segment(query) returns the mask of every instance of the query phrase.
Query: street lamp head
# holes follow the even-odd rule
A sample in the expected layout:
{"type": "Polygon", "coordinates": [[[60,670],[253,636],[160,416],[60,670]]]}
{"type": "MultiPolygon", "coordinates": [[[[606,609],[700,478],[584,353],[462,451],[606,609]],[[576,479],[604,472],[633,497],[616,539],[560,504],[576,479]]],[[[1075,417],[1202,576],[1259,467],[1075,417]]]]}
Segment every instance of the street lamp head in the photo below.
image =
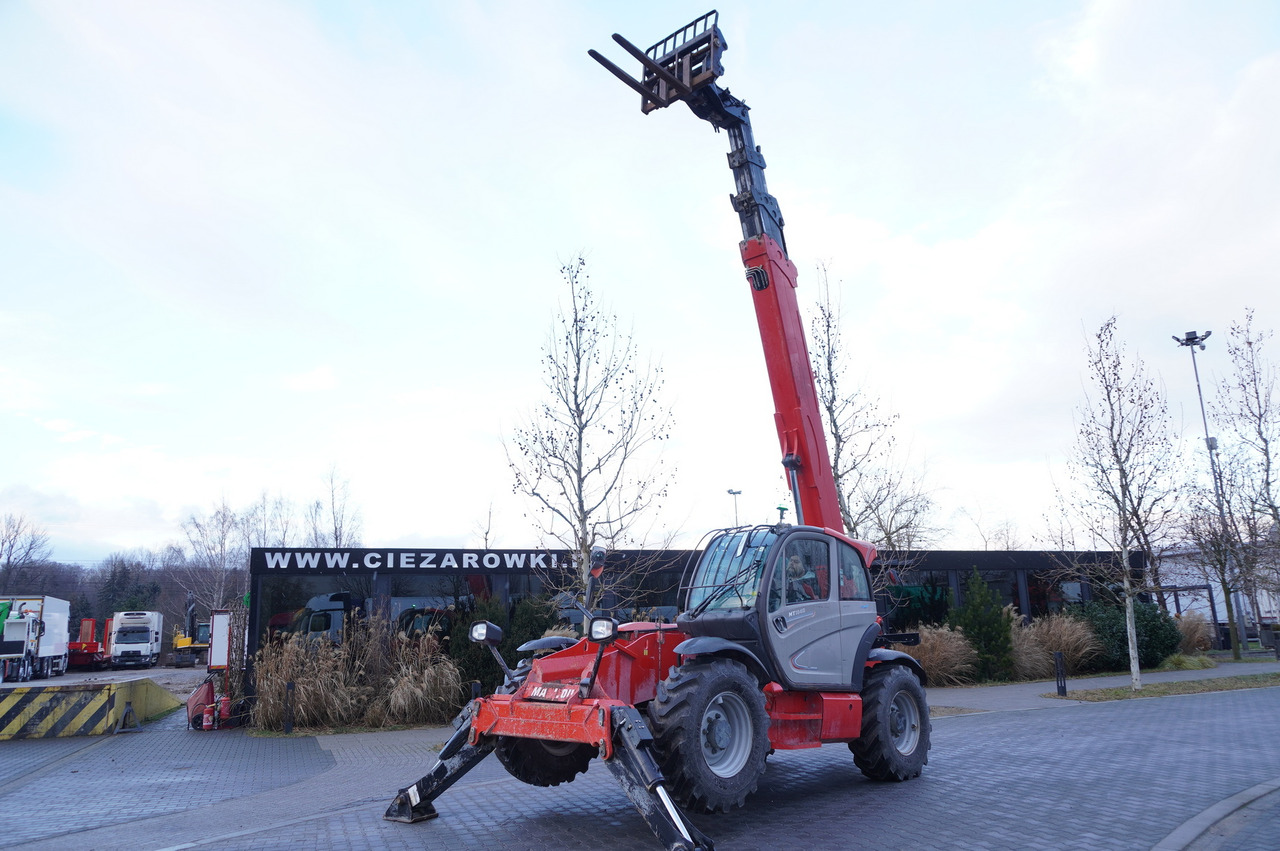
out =
{"type": "Polygon", "coordinates": [[[1187,331],[1183,337],[1174,336],[1173,339],[1181,346],[1189,347],[1193,348],[1198,347],[1201,351],[1205,350],[1205,342],[1212,333],[1211,331],[1207,331],[1202,334],[1192,331],[1187,331]]]}
{"type": "Polygon", "coordinates": [[[727,494],[735,496],[741,495],[742,491],[733,489],[728,489],[727,494]]]}

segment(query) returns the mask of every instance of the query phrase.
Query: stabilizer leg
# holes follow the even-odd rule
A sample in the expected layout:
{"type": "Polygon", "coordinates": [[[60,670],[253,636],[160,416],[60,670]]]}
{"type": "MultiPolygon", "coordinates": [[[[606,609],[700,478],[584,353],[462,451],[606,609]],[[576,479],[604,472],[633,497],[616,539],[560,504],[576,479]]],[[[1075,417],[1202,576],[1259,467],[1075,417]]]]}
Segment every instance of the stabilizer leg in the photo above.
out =
{"type": "Polygon", "coordinates": [[[384,814],[386,820],[408,823],[414,823],[435,818],[438,814],[431,802],[494,750],[496,740],[488,736],[477,745],[466,744],[471,730],[469,706],[458,718],[465,721],[442,748],[438,760],[428,773],[411,786],[401,789],[384,814]]]}
{"type": "Polygon", "coordinates": [[[642,715],[636,708],[629,707],[614,707],[611,713],[614,737],[613,757],[605,762],[650,828],[668,851],[711,851],[714,847],[712,840],[692,825],[670,798],[665,787],[665,780],[651,750],[653,738],[642,715]]]}

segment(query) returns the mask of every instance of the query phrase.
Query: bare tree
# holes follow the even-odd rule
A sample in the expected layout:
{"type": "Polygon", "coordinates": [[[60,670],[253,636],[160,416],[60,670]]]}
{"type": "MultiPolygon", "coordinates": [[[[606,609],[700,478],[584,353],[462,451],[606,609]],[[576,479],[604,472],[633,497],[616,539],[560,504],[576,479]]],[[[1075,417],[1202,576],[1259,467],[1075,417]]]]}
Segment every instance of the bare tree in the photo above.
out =
{"type": "Polygon", "coordinates": [[[197,602],[210,610],[225,608],[235,599],[241,597],[247,589],[247,551],[242,520],[224,499],[206,516],[190,515],[182,526],[192,551],[191,557],[172,571],[182,588],[191,593],[197,602]]]}
{"type": "MultiPolygon", "coordinates": [[[[1132,688],[1139,691],[1141,684],[1133,603],[1145,584],[1135,583],[1129,568],[1131,551],[1141,549],[1150,560],[1171,534],[1179,493],[1174,477],[1177,467],[1176,447],[1164,394],[1136,355],[1130,361],[1123,345],[1116,337],[1116,317],[1106,320],[1086,349],[1090,388],[1086,390],[1084,403],[1078,410],[1077,439],[1069,464],[1076,486],[1075,505],[1077,512],[1094,540],[1104,542],[1117,552],[1117,576],[1104,577],[1123,594],[1129,647],[1132,688]]],[[[1151,579],[1157,586],[1160,580],[1157,572],[1151,579]]]]}
{"type": "Polygon", "coordinates": [[[272,498],[264,490],[258,500],[242,512],[241,517],[246,542],[252,547],[292,547],[297,530],[293,503],[282,495],[278,495],[272,498]]]}
{"type": "Polygon", "coordinates": [[[315,547],[360,547],[361,519],[359,511],[350,504],[350,490],[348,481],[340,478],[336,468],[331,468],[325,480],[327,492],[321,499],[317,499],[308,506],[306,518],[309,535],[309,545],[315,547]]]}
{"type": "Polygon", "coordinates": [[[32,580],[36,569],[48,562],[52,552],[46,531],[21,514],[6,514],[0,522],[0,593],[22,593],[32,591],[27,586],[32,580]]]}
{"type": "Polygon", "coordinates": [[[1213,418],[1233,440],[1235,446],[1233,470],[1238,480],[1230,492],[1230,507],[1239,520],[1234,523],[1240,544],[1254,554],[1253,559],[1242,554],[1240,575],[1241,591],[1249,597],[1255,618],[1260,611],[1258,592],[1280,585],[1280,575],[1275,566],[1280,557],[1280,489],[1277,485],[1277,449],[1280,445],[1280,399],[1276,391],[1276,368],[1266,355],[1265,346],[1272,335],[1270,331],[1256,331],[1253,326],[1254,313],[1249,309],[1243,323],[1233,323],[1229,329],[1227,348],[1232,367],[1231,375],[1218,381],[1219,397],[1211,406],[1213,418]],[[1246,512],[1256,515],[1246,521],[1241,515],[1246,512]]]}
{"type": "Polygon", "coordinates": [[[833,295],[826,266],[818,264],[819,300],[810,327],[812,368],[828,444],[841,512],[848,534],[867,540],[900,558],[933,540],[940,530],[932,523],[936,507],[923,470],[912,466],[898,455],[894,431],[899,415],[882,411],[880,402],[860,387],[849,388],[848,363],[850,356],[843,339],[841,309],[838,298],[833,295]]]}
{"type": "Polygon", "coordinates": [[[1023,543],[1017,525],[1013,522],[1007,519],[991,525],[984,523],[982,509],[979,505],[975,513],[966,508],[961,508],[960,513],[968,519],[973,526],[982,543],[984,551],[1010,551],[1022,549],[1023,543]]]}
{"type": "MultiPolygon", "coordinates": [[[[585,259],[579,257],[560,267],[567,288],[566,299],[543,348],[542,364],[547,396],[528,421],[504,442],[516,492],[531,499],[535,507],[533,518],[545,542],[575,554],[570,592],[576,596],[585,587],[592,547],[643,546],[651,532],[644,519],[665,499],[670,478],[657,449],[670,433],[671,411],[660,402],[663,381],[661,368],[643,362],[630,334],[619,331],[617,318],[599,307],[590,285],[585,259]]],[[[606,586],[620,591],[630,585],[625,576],[609,573],[606,586]]]]}
{"type": "Polygon", "coordinates": [[[1238,638],[1232,642],[1233,658],[1240,659],[1243,640],[1242,613],[1236,603],[1236,594],[1256,589],[1258,576],[1275,569],[1275,549],[1264,529],[1271,523],[1266,515],[1255,510],[1252,490],[1246,485],[1252,473],[1253,461],[1242,447],[1238,446],[1219,455],[1215,466],[1222,494],[1221,511],[1212,485],[1198,484],[1192,488],[1192,499],[1183,520],[1183,535],[1196,550],[1196,557],[1186,565],[1192,573],[1217,586],[1222,593],[1229,632],[1238,638]]]}

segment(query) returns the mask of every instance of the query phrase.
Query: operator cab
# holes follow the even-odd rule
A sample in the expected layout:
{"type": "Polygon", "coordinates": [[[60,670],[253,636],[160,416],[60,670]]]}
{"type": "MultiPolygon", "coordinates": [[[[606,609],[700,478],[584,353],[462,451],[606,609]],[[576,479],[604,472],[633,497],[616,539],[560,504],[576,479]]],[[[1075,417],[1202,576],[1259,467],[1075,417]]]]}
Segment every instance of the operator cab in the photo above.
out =
{"type": "Polygon", "coordinates": [[[725,530],[715,533],[691,572],[684,590],[685,606],[676,623],[691,637],[707,636],[735,642],[759,660],[772,680],[792,689],[842,690],[860,688],[862,664],[880,632],[867,566],[876,551],[871,546],[816,527],[776,525],[725,530]]]}

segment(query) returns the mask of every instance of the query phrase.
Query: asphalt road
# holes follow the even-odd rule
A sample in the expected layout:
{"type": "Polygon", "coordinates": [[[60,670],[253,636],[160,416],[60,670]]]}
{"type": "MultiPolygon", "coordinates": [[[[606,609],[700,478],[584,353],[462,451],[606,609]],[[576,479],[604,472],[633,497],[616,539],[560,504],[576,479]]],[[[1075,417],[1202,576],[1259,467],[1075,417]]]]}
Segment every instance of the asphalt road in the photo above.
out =
{"type": "MultiPolygon", "coordinates": [[[[1280,688],[1014,711],[989,711],[934,719],[931,759],[922,778],[902,784],[875,784],[860,776],[845,746],[773,754],[758,793],[739,812],[694,818],[720,849],[1019,849],[1167,849],[1187,847],[1177,832],[1225,801],[1280,778],[1280,688]]],[[[258,849],[608,848],[612,851],[650,851],[659,847],[608,772],[598,764],[572,784],[548,790],[523,786],[491,758],[439,798],[440,819],[415,825],[386,822],[380,817],[397,790],[425,773],[446,730],[424,730],[293,738],[251,737],[242,730],[194,732],[176,714],[137,733],[93,739],[0,742],[0,805],[9,814],[0,847],[103,849],[251,848],[258,849]]],[[[1264,845],[1218,845],[1236,851],[1276,851],[1275,830],[1252,830],[1264,845]]]]}

